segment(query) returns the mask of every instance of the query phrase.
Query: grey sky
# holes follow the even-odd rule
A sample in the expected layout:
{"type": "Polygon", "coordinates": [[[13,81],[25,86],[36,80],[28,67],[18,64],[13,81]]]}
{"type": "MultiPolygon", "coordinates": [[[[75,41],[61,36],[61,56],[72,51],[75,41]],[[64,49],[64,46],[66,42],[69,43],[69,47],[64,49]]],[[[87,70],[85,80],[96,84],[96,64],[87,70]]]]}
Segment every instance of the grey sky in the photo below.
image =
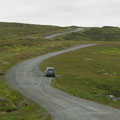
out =
{"type": "Polygon", "coordinates": [[[119,26],[120,28],[120,0],[0,0],[0,21],[20,22],[31,23],[40,24],[59,25],[65,26],[69,25],[88,26],[105,26],[103,25],[119,26]]]}

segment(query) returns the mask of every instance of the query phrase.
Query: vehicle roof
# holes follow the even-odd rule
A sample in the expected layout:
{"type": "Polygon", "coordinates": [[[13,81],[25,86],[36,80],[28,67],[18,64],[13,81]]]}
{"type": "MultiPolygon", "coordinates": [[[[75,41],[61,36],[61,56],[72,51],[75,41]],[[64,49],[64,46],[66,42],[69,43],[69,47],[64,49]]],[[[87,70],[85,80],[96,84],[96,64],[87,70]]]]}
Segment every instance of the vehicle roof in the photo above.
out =
{"type": "Polygon", "coordinates": [[[54,67],[47,67],[47,69],[54,69],[54,67]]]}

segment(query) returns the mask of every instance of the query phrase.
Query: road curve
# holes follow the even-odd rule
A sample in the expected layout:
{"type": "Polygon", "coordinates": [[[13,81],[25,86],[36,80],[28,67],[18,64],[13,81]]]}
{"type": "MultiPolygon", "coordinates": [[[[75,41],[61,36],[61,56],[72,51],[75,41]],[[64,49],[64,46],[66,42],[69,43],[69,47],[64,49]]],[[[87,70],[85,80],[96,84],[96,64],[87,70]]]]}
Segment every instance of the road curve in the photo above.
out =
{"type": "Polygon", "coordinates": [[[15,66],[9,70],[6,76],[7,82],[12,85],[12,86],[18,90],[23,94],[34,101],[40,104],[43,104],[47,110],[51,115],[53,119],[54,120],[120,120],[120,110],[109,107],[93,102],[78,98],[66,93],[51,86],[51,82],[52,78],[48,78],[44,76],[44,74],[39,68],[40,63],[44,61],[44,60],[54,56],[57,55],[74,50],[82,48],[89,47],[96,44],[85,44],[87,45],[82,45],[64,50],[59,51],[48,54],[25,61],[15,66]]]}
{"type": "Polygon", "coordinates": [[[50,39],[54,37],[60,36],[61,35],[70,33],[75,32],[83,31],[85,29],[83,28],[77,28],[74,30],[61,33],[57,33],[49,36],[44,37],[47,39],[50,39]]]}

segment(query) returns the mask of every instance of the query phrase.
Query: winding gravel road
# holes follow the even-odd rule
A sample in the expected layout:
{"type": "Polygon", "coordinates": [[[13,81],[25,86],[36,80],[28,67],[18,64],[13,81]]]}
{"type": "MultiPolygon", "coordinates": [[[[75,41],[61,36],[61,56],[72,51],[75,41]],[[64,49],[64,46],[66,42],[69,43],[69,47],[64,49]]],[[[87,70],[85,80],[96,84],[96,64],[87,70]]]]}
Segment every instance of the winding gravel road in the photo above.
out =
{"type": "Polygon", "coordinates": [[[71,48],[64,50],[59,51],[48,54],[25,61],[15,66],[9,70],[6,76],[7,82],[12,85],[12,86],[18,90],[23,94],[34,101],[40,104],[43,104],[47,110],[51,115],[53,119],[54,120],[120,120],[120,110],[109,107],[93,102],[78,98],[64,92],[58,89],[51,86],[51,82],[52,78],[45,77],[44,74],[39,68],[40,63],[49,58],[63,53],[78,49],[92,46],[97,44],[85,44],[87,45],[82,45],[71,48]]]}
{"type": "Polygon", "coordinates": [[[61,33],[57,33],[49,36],[44,37],[47,39],[48,39],[58,36],[65,34],[66,34],[74,32],[83,31],[85,29],[83,28],[78,28],[74,30],[61,33]]]}

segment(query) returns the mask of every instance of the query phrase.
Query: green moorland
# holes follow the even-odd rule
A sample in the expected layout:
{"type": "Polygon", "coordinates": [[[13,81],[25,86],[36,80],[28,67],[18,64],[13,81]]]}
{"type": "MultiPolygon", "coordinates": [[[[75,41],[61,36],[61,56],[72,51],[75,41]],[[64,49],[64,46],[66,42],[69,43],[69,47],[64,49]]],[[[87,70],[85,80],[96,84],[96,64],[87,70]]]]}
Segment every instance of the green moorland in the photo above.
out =
{"type": "Polygon", "coordinates": [[[43,54],[58,50],[64,49],[77,44],[79,44],[82,42],[74,41],[68,41],[70,42],[63,40],[64,41],[51,40],[47,40],[42,37],[43,36],[51,34],[58,32],[62,32],[70,30],[75,28],[69,27],[66,28],[54,26],[30,25],[28,24],[8,23],[0,23],[0,120],[39,120],[44,118],[44,116],[46,120],[50,119],[50,118],[47,113],[43,107],[29,100],[23,96],[18,92],[17,91],[12,89],[9,85],[6,84],[5,79],[5,75],[9,68],[10,68],[14,65],[26,59],[29,59],[33,57],[39,56],[43,54]],[[47,119],[46,117],[47,115],[48,117],[47,119]]]}
{"type": "Polygon", "coordinates": [[[120,28],[110,27],[104,27],[102,28],[90,28],[85,31],[76,33],[73,33],[66,35],[61,36],[59,39],[71,40],[76,39],[74,40],[82,41],[87,40],[85,41],[93,40],[93,41],[98,43],[98,45],[74,51],[60,55],[51,58],[43,62],[42,66],[41,67],[43,71],[47,66],[51,66],[55,67],[57,75],[63,75],[63,77],[59,78],[55,78],[52,82],[53,86],[57,87],[58,88],[75,96],[93,101],[97,102],[114,107],[119,108],[120,108],[120,101],[114,101],[109,98],[108,95],[113,95],[117,98],[120,97],[120,41],[120,28]]]}
{"type": "Polygon", "coordinates": [[[0,22],[0,41],[3,40],[1,41],[6,40],[12,40],[10,39],[19,40],[23,40],[27,38],[28,39],[32,39],[32,38],[36,39],[40,37],[41,36],[45,36],[53,34],[51,33],[56,33],[66,31],[68,31],[74,28],[70,27],[65,27],[67,28],[63,27],[54,26],[46,25],[34,25],[30,24],[14,23],[8,23],[0,22]]]}
{"type": "Polygon", "coordinates": [[[91,28],[87,28],[83,31],[82,32],[80,31],[81,32],[72,33],[61,36],[61,39],[67,40],[71,40],[86,41],[120,41],[120,28],[116,27],[113,27],[105,26],[101,28],[94,28],[96,27],[91,28]]]}
{"type": "Polygon", "coordinates": [[[120,101],[113,101],[108,98],[107,95],[113,95],[117,97],[120,97],[120,43],[116,42],[118,43],[102,43],[95,46],[90,47],[81,49],[60,55],[51,58],[43,62],[42,67],[43,71],[47,66],[52,66],[56,69],[56,73],[57,75],[61,75],[64,77],[59,78],[55,78],[52,82],[53,86],[54,86],[77,97],[84,98],[93,101],[120,108],[120,101]]]}

